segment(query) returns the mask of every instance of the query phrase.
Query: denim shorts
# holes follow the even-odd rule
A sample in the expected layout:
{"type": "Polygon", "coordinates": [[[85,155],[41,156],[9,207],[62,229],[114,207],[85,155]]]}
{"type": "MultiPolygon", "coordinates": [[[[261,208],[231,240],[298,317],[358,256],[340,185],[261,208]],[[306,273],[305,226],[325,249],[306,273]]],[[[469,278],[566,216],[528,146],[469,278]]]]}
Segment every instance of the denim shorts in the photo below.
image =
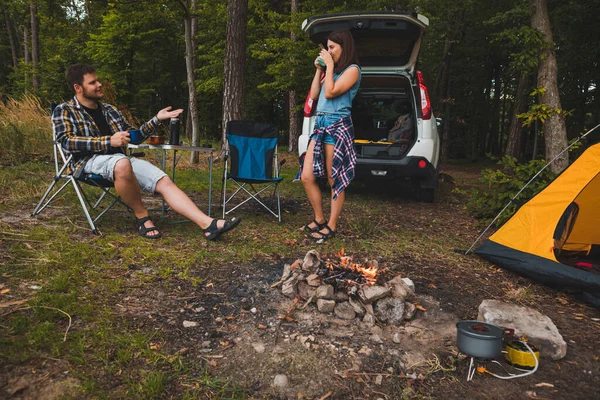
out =
{"type": "MultiPolygon", "coordinates": [[[[317,112],[314,129],[316,129],[332,125],[333,124],[340,119],[344,117],[344,115],[335,113],[323,113],[317,112]]],[[[333,136],[327,133],[323,136],[323,143],[330,145],[335,145],[335,140],[333,136]]],[[[312,140],[316,140],[316,135],[312,134],[310,138],[312,140]]]]}
{"type": "Polygon", "coordinates": [[[138,159],[134,157],[129,157],[124,154],[96,154],[85,163],[84,172],[99,175],[108,180],[114,181],[114,169],[117,162],[122,159],[129,159],[134,173],[142,190],[154,194],[158,181],[167,175],[164,171],[147,161],[138,159]]]}

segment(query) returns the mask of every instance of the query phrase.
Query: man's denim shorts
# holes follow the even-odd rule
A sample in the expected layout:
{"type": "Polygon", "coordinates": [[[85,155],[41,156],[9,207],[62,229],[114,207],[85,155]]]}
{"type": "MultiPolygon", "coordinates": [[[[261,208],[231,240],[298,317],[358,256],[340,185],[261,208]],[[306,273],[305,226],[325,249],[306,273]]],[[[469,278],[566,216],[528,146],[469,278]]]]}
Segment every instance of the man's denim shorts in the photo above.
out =
{"type": "Polygon", "coordinates": [[[164,171],[147,161],[138,159],[134,157],[129,157],[124,154],[95,154],[91,159],[87,161],[84,167],[84,173],[90,173],[97,174],[110,181],[114,181],[114,169],[117,162],[122,159],[129,159],[134,173],[142,190],[154,194],[158,181],[167,175],[164,171]]]}

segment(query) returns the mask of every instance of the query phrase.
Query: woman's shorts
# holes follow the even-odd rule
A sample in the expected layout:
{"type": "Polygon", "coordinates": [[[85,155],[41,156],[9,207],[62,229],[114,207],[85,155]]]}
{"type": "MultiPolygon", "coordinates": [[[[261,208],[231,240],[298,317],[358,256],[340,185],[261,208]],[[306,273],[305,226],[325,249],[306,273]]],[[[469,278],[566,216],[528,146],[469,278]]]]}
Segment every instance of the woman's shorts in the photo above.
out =
{"type": "MultiPolygon", "coordinates": [[[[335,113],[323,113],[317,112],[315,122],[315,129],[316,129],[332,125],[333,124],[340,119],[344,117],[344,115],[335,113]]],[[[335,138],[331,135],[325,132],[323,139],[323,143],[330,145],[335,145],[335,138]]],[[[312,140],[316,140],[316,135],[312,134],[310,138],[312,140]]]]}
{"type": "Polygon", "coordinates": [[[142,190],[154,194],[157,182],[168,174],[147,161],[138,159],[134,157],[129,157],[124,154],[96,154],[85,163],[84,172],[99,175],[108,180],[114,181],[114,170],[116,163],[122,159],[129,159],[134,173],[142,190]]]}

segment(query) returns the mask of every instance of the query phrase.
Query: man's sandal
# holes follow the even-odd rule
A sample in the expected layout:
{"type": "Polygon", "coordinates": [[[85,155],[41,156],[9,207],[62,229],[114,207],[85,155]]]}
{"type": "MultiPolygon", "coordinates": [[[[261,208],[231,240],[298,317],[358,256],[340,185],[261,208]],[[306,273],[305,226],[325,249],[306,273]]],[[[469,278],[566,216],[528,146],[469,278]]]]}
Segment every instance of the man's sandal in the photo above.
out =
{"type": "Polygon", "coordinates": [[[152,219],[148,216],[147,216],[137,219],[136,220],[137,230],[138,228],[138,234],[143,237],[150,239],[157,239],[161,237],[161,235],[157,228],[154,226],[149,227],[145,227],[145,222],[149,221],[152,219]],[[159,234],[153,235],[149,235],[150,232],[156,232],[159,234]]]}
{"type": "Polygon", "coordinates": [[[310,233],[319,231],[325,227],[326,225],[327,227],[327,222],[319,223],[315,218],[314,220],[307,224],[302,227],[301,229],[306,232],[310,233]],[[310,225],[312,224],[317,225],[312,227],[311,227],[310,225]]]}
{"type": "Polygon", "coordinates": [[[336,232],[336,231],[332,230],[326,223],[325,226],[321,229],[325,229],[328,231],[325,233],[319,231],[315,231],[309,234],[308,237],[314,240],[318,243],[321,243],[335,236],[336,232]]]}
{"type": "Polygon", "coordinates": [[[232,229],[238,225],[241,221],[241,217],[236,217],[229,220],[224,220],[214,219],[211,223],[207,228],[203,230],[205,238],[210,241],[215,240],[221,236],[224,233],[232,229]],[[218,229],[218,221],[225,221],[222,227],[218,229]],[[208,233],[208,235],[205,234],[208,233]]]}

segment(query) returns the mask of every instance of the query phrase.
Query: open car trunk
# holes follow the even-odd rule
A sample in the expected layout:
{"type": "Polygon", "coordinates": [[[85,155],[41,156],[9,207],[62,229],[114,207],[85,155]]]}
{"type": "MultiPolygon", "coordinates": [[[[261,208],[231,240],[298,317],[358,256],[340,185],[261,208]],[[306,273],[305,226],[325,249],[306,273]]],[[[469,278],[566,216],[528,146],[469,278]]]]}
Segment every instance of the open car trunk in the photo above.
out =
{"type": "Polygon", "coordinates": [[[375,158],[402,158],[410,150],[416,139],[416,109],[409,79],[403,75],[371,75],[363,77],[360,88],[353,102],[352,116],[355,138],[355,145],[358,157],[375,158]]]}

